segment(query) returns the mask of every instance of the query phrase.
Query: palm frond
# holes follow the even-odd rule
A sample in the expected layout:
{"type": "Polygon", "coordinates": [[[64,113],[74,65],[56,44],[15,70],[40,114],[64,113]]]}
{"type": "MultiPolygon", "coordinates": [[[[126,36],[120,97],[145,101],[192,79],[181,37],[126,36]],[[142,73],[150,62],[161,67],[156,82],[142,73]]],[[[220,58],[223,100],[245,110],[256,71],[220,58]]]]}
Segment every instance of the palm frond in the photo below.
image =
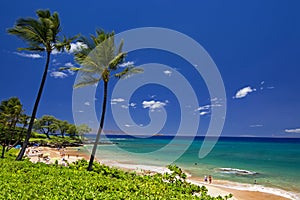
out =
{"type": "Polygon", "coordinates": [[[127,67],[122,71],[120,73],[114,74],[115,77],[121,79],[127,78],[132,75],[142,73],[144,72],[143,68],[140,68],[132,66],[129,66],[127,67]]]}
{"type": "Polygon", "coordinates": [[[74,87],[75,89],[91,85],[96,84],[102,79],[100,78],[88,78],[90,79],[85,79],[78,82],[79,83],[74,84],[74,87]]]}
{"type": "MultiPolygon", "coordinates": [[[[127,54],[128,53],[122,52],[124,43],[123,39],[118,47],[115,46],[114,33],[105,33],[102,29],[96,30],[96,35],[91,35],[89,39],[83,36],[76,41],[81,42],[86,45],[77,52],[75,52],[75,61],[82,66],[77,70],[81,73],[80,78],[75,85],[75,88],[82,87],[88,85],[94,84],[99,82],[102,78],[104,82],[108,82],[111,76],[111,72],[119,69],[119,65],[123,63],[127,54]]],[[[133,74],[142,73],[143,69],[131,65],[124,68],[120,73],[116,73],[113,77],[121,78],[125,78],[133,74]]]]}
{"type": "Polygon", "coordinates": [[[66,51],[64,50],[69,51],[71,48],[71,42],[78,38],[79,36],[80,35],[75,35],[77,36],[69,37],[69,38],[65,36],[64,35],[63,39],[58,38],[56,43],[54,44],[54,48],[58,50],[59,51],[66,51]]]}
{"type": "Polygon", "coordinates": [[[65,67],[61,67],[60,66],[59,71],[71,70],[72,71],[78,71],[82,68],[72,67],[67,67],[63,66],[65,67]]]}
{"type": "Polygon", "coordinates": [[[101,67],[102,68],[108,67],[109,63],[114,57],[114,49],[115,51],[114,43],[113,39],[108,36],[112,34],[106,34],[100,30],[97,30],[97,34],[101,35],[91,36],[91,39],[87,39],[86,37],[81,37],[77,42],[81,42],[87,46],[75,53],[75,61],[84,67],[86,66],[89,67],[94,67],[102,71],[101,67]]]}
{"type": "Polygon", "coordinates": [[[51,14],[49,10],[44,10],[40,9],[36,11],[36,15],[40,18],[48,18],[52,15],[51,14]]]}
{"type": "Polygon", "coordinates": [[[117,51],[118,54],[122,53],[122,51],[124,44],[124,40],[122,39],[118,49],[118,53],[117,51]]]}
{"type": "Polygon", "coordinates": [[[120,53],[112,59],[109,63],[109,67],[111,70],[115,70],[119,67],[117,66],[123,62],[126,55],[126,53],[122,52],[120,53]]]}
{"type": "MultiPolygon", "coordinates": [[[[54,44],[56,44],[58,35],[61,30],[60,25],[60,21],[59,16],[57,12],[53,12],[52,16],[49,10],[37,10],[36,13],[38,19],[30,18],[21,18],[17,20],[15,26],[12,28],[10,28],[6,31],[10,34],[15,35],[28,43],[29,47],[25,50],[37,51],[41,51],[43,46],[48,51],[52,51],[54,44]]],[[[59,50],[64,49],[62,48],[58,48],[59,50]]],[[[59,47],[63,45],[58,45],[59,47]]]]}
{"type": "Polygon", "coordinates": [[[31,18],[24,19],[22,18],[17,20],[16,25],[12,28],[11,28],[6,31],[10,34],[15,35],[25,41],[31,46],[36,46],[42,44],[46,44],[46,38],[44,32],[43,34],[43,29],[41,23],[35,19],[31,18]]]}
{"type": "Polygon", "coordinates": [[[58,34],[61,30],[60,25],[60,21],[59,16],[57,12],[54,12],[50,19],[51,19],[51,25],[50,27],[52,31],[52,38],[54,39],[51,41],[55,43],[56,42],[56,38],[58,34]]]}
{"type": "Polygon", "coordinates": [[[45,48],[40,46],[34,46],[36,47],[31,46],[33,47],[18,48],[17,50],[22,51],[41,51],[39,52],[44,51],[45,51],[45,48]]]}

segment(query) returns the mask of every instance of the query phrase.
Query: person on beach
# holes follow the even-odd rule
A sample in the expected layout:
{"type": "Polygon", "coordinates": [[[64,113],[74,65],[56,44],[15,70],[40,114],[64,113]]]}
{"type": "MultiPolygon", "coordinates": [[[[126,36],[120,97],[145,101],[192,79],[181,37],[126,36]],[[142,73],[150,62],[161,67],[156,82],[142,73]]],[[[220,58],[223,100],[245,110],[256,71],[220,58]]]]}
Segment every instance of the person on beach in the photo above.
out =
{"type": "Polygon", "coordinates": [[[204,181],[207,183],[208,180],[206,174],[204,177],[204,181]]]}
{"type": "Polygon", "coordinates": [[[213,176],[209,175],[209,184],[213,183],[212,182],[212,177],[213,176]]]}

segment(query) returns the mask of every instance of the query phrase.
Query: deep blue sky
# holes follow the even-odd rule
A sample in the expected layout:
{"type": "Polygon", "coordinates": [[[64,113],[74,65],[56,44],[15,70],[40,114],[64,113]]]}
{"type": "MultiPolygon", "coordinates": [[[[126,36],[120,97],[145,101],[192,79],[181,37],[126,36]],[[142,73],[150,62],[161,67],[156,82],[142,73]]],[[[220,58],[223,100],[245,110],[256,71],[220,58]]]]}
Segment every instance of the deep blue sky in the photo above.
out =
{"type": "MultiPolygon", "coordinates": [[[[300,70],[299,66],[300,62],[300,2],[296,0],[290,0],[214,1],[191,1],[187,2],[170,0],[140,1],[83,1],[35,1],[31,0],[23,1],[10,0],[0,2],[0,38],[1,42],[0,51],[1,68],[0,81],[0,101],[17,95],[21,100],[27,113],[30,114],[42,73],[45,57],[34,59],[17,54],[17,48],[26,46],[22,41],[6,33],[6,29],[13,26],[17,17],[35,17],[35,10],[47,8],[60,14],[63,34],[70,36],[80,33],[84,35],[94,34],[96,28],[101,28],[118,33],[130,29],[142,27],[160,27],[172,29],[188,35],[204,47],[216,64],[223,78],[227,97],[227,112],[225,124],[222,135],[245,136],[243,135],[262,136],[300,137],[300,87],[299,78],[300,70]]],[[[75,64],[71,54],[52,55],[51,67],[38,113],[38,117],[48,114],[73,122],[72,107],[72,88],[75,78],[75,74],[62,78],[56,78],[49,75],[59,67],[67,63],[75,64]]],[[[147,116],[149,108],[143,108],[142,102],[152,100],[165,108],[170,113],[166,126],[161,132],[168,134],[175,133],[180,118],[176,98],[165,88],[155,85],[142,87],[132,98],[136,108],[129,106],[130,111],[136,123],[145,125],[150,122],[147,116]]],[[[167,52],[153,51],[130,52],[128,59],[138,65],[150,62],[164,63],[176,69],[186,77],[196,89],[198,95],[199,107],[211,104],[212,97],[210,98],[204,83],[200,76],[194,76],[191,67],[186,67],[188,63],[167,52]]],[[[204,135],[210,118],[210,109],[197,111],[201,118],[199,134],[204,135]]],[[[109,107],[105,129],[114,130],[118,129],[114,123],[109,107]]],[[[96,95],[96,109],[100,110],[101,92],[96,95]]],[[[102,89],[100,84],[98,91],[102,89]]]]}

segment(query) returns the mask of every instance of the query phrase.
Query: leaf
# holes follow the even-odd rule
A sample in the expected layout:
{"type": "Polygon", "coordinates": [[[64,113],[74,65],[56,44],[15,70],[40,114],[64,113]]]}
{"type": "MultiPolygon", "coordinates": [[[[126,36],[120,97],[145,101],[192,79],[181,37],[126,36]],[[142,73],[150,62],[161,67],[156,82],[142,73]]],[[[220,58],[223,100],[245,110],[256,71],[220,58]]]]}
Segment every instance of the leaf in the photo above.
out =
{"type": "Polygon", "coordinates": [[[127,67],[121,72],[114,75],[116,78],[123,79],[135,74],[143,73],[144,70],[141,68],[130,66],[127,67]]]}

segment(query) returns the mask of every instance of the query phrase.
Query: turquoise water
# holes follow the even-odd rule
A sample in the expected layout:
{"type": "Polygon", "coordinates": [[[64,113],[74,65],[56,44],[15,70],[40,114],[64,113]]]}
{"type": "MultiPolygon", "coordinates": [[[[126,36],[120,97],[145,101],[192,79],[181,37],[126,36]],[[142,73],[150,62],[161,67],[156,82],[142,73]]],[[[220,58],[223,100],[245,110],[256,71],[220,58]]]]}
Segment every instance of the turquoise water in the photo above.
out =
{"type": "Polygon", "coordinates": [[[216,179],[232,181],[253,184],[255,180],[259,184],[270,187],[281,188],[290,191],[300,192],[300,139],[264,138],[230,138],[224,137],[220,139],[209,154],[201,160],[198,156],[199,150],[203,141],[202,137],[193,139],[191,144],[185,149],[186,145],[192,138],[177,138],[174,144],[170,143],[174,137],[166,137],[137,138],[126,136],[110,136],[108,140],[118,144],[110,145],[99,145],[97,152],[97,157],[102,159],[113,160],[123,163],[141,164],[146,165],[164,166],[169,162],[174,163],[182,168],[194,176],[203,177],[206,175],[211,175],[216,179]],[[223,171],[219,168],[230,168],[235,169],[244,170],[247,172],[231,170],[223,171]],[[168,145],[165,151],[159,152],[161,148],[165,147],[168,145]],[[174,160],[177,156],[176,153],[179,154],[183,153],[179,158],[174,160]]]}

